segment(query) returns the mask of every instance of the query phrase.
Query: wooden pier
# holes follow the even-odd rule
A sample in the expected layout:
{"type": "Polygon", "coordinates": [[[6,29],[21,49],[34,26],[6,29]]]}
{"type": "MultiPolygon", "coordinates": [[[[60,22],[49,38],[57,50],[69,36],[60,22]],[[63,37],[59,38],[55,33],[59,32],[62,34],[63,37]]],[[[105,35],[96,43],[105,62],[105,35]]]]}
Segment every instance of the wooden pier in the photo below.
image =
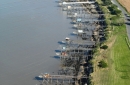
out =
{"type": "Polygon", "coordinates": [[[91,77],[85,76],[80,76],[82,75],[77,76],[73,76],[61,75],[54,75],[46,74],[42,74],[38,76],[40,77],[38,78],[42,78],[43,79],[42,84],[46,84],[44,83],[49,84],[53,84],[54,85],[54,83],[57,84],[61,85],[59,84],[66,84],[64,83],[68,84],[75,83],[75,84],[78,82],[73,80],[76,79],[77,79],[81,81],[81,79],[87,79],[91,77]]]}
{"type": "Polygon", "coordinates": [[[69,39],[71,38],[66,37],[64,41],[62,41],[63,45],[60,45],[59,52],[56,53],[56,56],[59,56],[61,62],[60,67],[61,65],[61,69],[58,71],[58,75],[52,75],[47,73],[43,74],[42,74],[38,77],[43,79],[42,84],[61,85],[89,85],[89,79],[91,79],[92,78],[90,74],[91,73],[93,69],[91,63],[89,62],[93,57],[93,51],[96,46],[96,44],[100,42],[100,37],[104,37],[103,35],[99,35],[104,32],[104,27],[106,26],[105,21],[104,15],[100,8],[99,8],[97,4],[95,4],[95,0],[91,1],[81,2],[78,0],[63,0],[59,3],[61,6],[63,11],[64,10],[65,10],[68,16],[72,21],[72,23],[76,29],[77,30],[72,33],[76,35],[77,39],[75,40],[69,39]]]}
{"type": "Polygon", "coordinates": [[[96,2],[91,2],[87,1],[85,2],[63,2],[62,5],[73,4],[87,4],[85,3],[89,4],[92,4],[96,2]]]}

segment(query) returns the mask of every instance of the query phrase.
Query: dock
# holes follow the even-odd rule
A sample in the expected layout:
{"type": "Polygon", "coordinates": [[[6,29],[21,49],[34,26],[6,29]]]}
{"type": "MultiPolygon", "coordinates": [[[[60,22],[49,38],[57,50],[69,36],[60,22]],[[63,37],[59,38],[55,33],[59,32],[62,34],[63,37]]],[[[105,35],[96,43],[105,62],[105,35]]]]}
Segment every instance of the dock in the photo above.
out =
{"type": "Polygon", "coordinates": [[[91,1],[87,0],[83,2],[82,2],[75,0],[63,0],[58,4],[60,4],[63,11],[66,11],[67,17],[72,20],[73,28],[75,28],[75,30],[76,31],[72,32],[77,38],[78,39],[71,39],[68,37],[61,41],[62,43],[59,48],[59,52],[56,53],[56,57],[57,55],[60,59],[60,70],[58,71],[58,75],[54,75],[47,73],[43,74],[43,73],[38,77],[43,79],[42,84],[42,85],[47,84],[51,84],[55,85],[55,84],[59,85],[63,84],[64,85],[69,85],[67,84],[74,85],[89,85],[89,81],[92,77],[91,78],[91,74],[93,71],[93,67],[91,62],[90,64],[90,61],[93,57],[93,50],[96,48],[97,44],[100,44],[102,38],[104,38],[104,30],[106,26],[104,15],[105,15],[102,11],[97,5],[95,0],[91,1]]]}

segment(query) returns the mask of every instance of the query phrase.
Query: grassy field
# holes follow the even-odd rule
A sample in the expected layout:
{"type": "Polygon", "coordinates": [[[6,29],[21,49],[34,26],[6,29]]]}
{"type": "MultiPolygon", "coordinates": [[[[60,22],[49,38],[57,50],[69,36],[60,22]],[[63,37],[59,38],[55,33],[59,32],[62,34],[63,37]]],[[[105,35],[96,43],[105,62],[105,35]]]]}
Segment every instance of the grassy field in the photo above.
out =
{"type": "MultiPolygon", "coordinates": [[[[122,26],[114,26],[112,30],[112,34],[108,41],[105,44],[109,46],[110,47],[106,50],[100,50],[99,55],[94,57],[93,61],[94,65],[93,63],[94,68],[94,72],[91,74],[93,78],[92,81],[93,82],[92,85],[130,85],[130,49],[128,47],[126,40],[127,35],[126,30],[126,26],[124,25],[122,26]],[[108,67],[103,69],[98,67],[98,62],[102,60],[105,60],[107,62],[108,66],[108,67]]],[[[101,0],[97,0],[97,1],[101,3],[101,0]]],[[[105,6],[104,8],[106,8],[105,6]]]]}
{"type": "Polygon", "coordinates": [[[130,13],[130,0],[118,0],[120,4],[126,8],[129,13],[130,13]]]}
{"type": "Polygon", "coordinates": [[[109,49],[105,51],[102,52],[100,56],[95,57],[94,61],[93,59],[94,65],[94,73],[92,74],[93,78],[94,85],[129,85],[130,83],[130,63],[129,65],[130,59],[130,51],[127,44],[126,43],[125,39],[127,35],[126,34],[125,26],[121,26],[117,29],[119,29],[117,34],[110,38],[108,42],[107,43],[109,47],[109,49]],[[108,68],[102,69],[97,66],[99,61],[103,59],[108,63],[108,68]]]}

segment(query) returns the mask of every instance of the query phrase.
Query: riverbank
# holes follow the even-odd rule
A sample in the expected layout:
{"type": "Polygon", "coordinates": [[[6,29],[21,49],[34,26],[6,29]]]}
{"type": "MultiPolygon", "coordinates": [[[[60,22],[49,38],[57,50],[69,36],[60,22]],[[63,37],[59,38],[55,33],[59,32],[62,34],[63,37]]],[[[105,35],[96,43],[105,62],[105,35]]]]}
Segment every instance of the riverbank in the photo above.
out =
{"type": "MultiPolygon", "coordinates": [[[[92,80],[93,84],[94,85],[129,85],[130,81],[129,82],[130,77],[129,66],[130,59],[129,55],[130,51],[126,41],[127,33],[125,23],[124,25],[118,26],[113,26],[111,30],[112,33],[110,34],[109,39],[105,43],[108,47],[108,49],[106,50],[101,50],[101,48],[98,54],[93,60],[94,66],[93,64],[94,68],[94,73],[92,74],[93,78],[92,80]],[[98,62],[102,60],[105,60],[107,62],[108,66],[107,68],[99,68],[98,65],[99,63],[98,62]]],[[[101,0],[97,0],[99,4],[100,3],[101,5],[102,1],[101,0]]],[[[108,8],[104,6],[105,10],[106,9],[108,8]]]]}
{"type": "Polygon", "coordinates": [[[102,50],[104,51],[100,52],[100,55],[95,57],[94,61],[93,59],[94,65],[94,73],[91,75],[93,75],[93,79],[94,85],[120,85],[118,84],[125,85],[129,85],[130,81],[129,80],[130,76],[129,67],[129,63],[130,59],[129,55],[130,51],[127,44],[125,40],[125,37],[127,37],[126,32],[125,26],[120,26],[119,28],[120,30],[118,34],[114,35],[108,40],[107,45],[110,47],[106,50],[102,50]],[[107,62],[108,66],[108,67],[104,69],[100,68],[97,66],[99,61],[102,61],[100,60],[105,60],[107,62]]]}

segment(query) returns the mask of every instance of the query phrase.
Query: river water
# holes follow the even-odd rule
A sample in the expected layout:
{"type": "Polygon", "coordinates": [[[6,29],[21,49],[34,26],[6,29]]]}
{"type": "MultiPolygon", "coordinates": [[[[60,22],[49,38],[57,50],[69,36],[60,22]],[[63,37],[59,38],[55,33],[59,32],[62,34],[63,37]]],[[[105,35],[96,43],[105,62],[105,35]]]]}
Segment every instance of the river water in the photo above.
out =
{"type": "Polygon", "coordinates": [[[53,57],[55,56],[55,50],[59,48],[59,46],[58,41],[62,41],[65,37],[69,37],[73,38],[74,37],[69,34],[74,31],[71,29],[72,25],[66,15],[61,9],[61,8],[57,6],[59,4],[54,0],[0,0],[0,85],[38,85],[41,83],[35,78],[41,73],[45,73],[45,72],[53,74],[57,74],[58,68],[59,70],[59,65],[60,61],[57,57],[53,57]]]}

